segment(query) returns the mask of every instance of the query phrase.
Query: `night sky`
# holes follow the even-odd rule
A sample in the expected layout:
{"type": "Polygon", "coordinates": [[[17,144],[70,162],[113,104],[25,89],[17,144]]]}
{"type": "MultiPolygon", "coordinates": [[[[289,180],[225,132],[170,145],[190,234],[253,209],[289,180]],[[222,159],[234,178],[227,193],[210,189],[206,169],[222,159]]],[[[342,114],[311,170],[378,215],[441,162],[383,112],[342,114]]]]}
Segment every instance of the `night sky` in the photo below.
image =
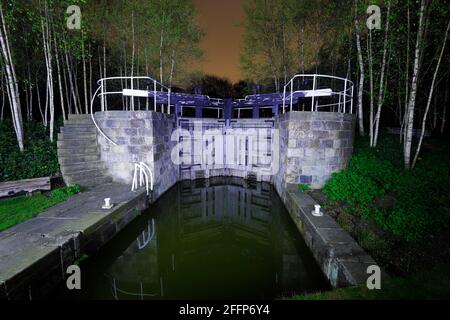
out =
{"type": "Polygon", "coordinates": [[[241,25],[243,22],[243,12],[242,5],[245,0],[192,0],[197,8],[200,25],[206,34],[201,43],[201,46],[204,51],[204,55],[203,59],[199,64],[199,68],[205,73],[228,78],[230,81],[235,82],[241,79],[240,60],[240,49],[243,29],[241,25]]]}

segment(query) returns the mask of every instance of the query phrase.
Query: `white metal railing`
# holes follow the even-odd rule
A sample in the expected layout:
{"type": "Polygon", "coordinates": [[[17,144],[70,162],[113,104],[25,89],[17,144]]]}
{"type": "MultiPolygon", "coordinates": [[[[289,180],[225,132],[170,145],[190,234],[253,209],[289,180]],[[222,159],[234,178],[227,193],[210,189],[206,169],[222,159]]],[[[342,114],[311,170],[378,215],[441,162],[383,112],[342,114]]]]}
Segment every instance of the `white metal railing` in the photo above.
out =
{"type": "Polygon", "coordinates": [[[148,165],[143,162],[139,162],[134,164],[134,170],[132,186],[131,191],[134,191],[141,187],[145,185],[146,187],[147,195],[149,195],[151,190],[152,192],[153,190],[153,185],[154,181],[152,172],[148,165]]]}
{"type": "MultiPolygon", "coordinates": [[[[106,138],[107,141],[114,145],[118,144],[109,138],[99,126],[94,116],[94,106],[95,98],[100,97],[101,101],[101,111],[108,111],[108,101],[107,97],[111,95],[120,95],[123,97],[131,97],[131,103],[130,107],[131,111],[135,111],[134,97],[143,97],[147,98],[146,103],[146,109],[148,111],[150,94],[153,92],[153,111],[157,113],[157,96],[158,92],[167,92],[167,105],[166,112],[170,115],[171,99],[171,88],[164,85],[152,78],[147,76],[130,76],[126,77],[123,76],[119,77],[112,77],[102,78],[97,81],[98,86],[91,100],[90,109],[91,116],[95,126],[101,135],[106,138]],[[108,83],[120,81],[121,91],[106,91],[113,85],[108,83]],[[144,90],[139,90],[139,82],[143,82],[145,80],[147,88],[144,90]],[[150,89],[149,83],[153,84],[150,89]],[[128,80],[130,83],[130,87],[128,87],[128,80]],[[137,86],[135,90],[135,80],[137,86]]],[[[164,114],[164,104],[160,104],[161,108],[160,111],[164,114]]]]}
{"type": "Polygon", "coordinates": [[[302,94],[302,97],[311,98],[311,111],[318,111],[319,108],[329,107],[334,111],[345,113],[353,113],[353,98],[354,86],[353,82],[345,78],[318,74],[298,74],[293,76],[289,82],[283,87],[283,105],[282,109],[284,114],[286,111],[286,101],[289,101],[289,111],[293,111],[294,96],[302,94]],[[294,80],[299,79],[303,79],[303,84],[306,77],[310,83],[312,79],[312,88],[303,88],[298,90],[294,90],[294,80]],[[337,100],[336,102],[324,104],[319,103],[321,97],[330,97],[337,100]],[[325,79],[331,80],[330,87],[326,88],[320,88],[320,82],[325,79]],[[349,108],[346,107],[350,104],[349,108]]]}
{"type": "MultiPolygon", "coordinates": [[[[171,88],[164,85],[151,77],[145,76],[122,76],[118,77],[113,77],[101,78],[97,82],[102,91],[98,95],[101,99],[102,111],[107,111],[107,95],[120,95],[132,97],[131,102],[131,111],[135,111],[134,101],[134,97],[143,97],[150,98],[149,94],[153,93],[154,106],[153,111],[157,112],[157,101],[156,97],[158,92],[167,92],[168,97],[167,106],[167,113],[170,114],[170,110],[171,88]],[[122,89],[121,91],[107,91],[108,86],[109,88],[108,82],[118,81],[119,79],[122,89]],[[143,80],[147,86],[145,90],[140,90],[139,87],[143,80]],[[154,85],[149,86],[149,82],[154,85]],[[128,80],[130,85],[128,87],[128,80]],[[135,80],[136,82],[136,88],[135,85],[135,80]]],[[[161,104],[161,112],[164,112],[164,104],[161,104]]]]}

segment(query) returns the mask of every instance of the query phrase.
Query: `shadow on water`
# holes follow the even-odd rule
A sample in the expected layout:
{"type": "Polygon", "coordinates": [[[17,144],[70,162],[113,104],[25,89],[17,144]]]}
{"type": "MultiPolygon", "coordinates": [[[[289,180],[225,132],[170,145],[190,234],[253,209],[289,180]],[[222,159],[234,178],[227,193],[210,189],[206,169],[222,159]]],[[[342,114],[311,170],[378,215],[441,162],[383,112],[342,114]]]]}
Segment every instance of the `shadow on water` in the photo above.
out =
{"type": "Polygon", "coordinates": [[[238,178],[213,178],[208,180],[184,181],[174,186],[145,212],[123,230],[96,255],[82,262],[82,289],[70,291],[63,286],[56,291],[54,297],[65,299],[185,299],[270,299],[327,289],[329,285],[289,216],[281,200],[271,185],[264,183],[250,183],[238,178]]]}

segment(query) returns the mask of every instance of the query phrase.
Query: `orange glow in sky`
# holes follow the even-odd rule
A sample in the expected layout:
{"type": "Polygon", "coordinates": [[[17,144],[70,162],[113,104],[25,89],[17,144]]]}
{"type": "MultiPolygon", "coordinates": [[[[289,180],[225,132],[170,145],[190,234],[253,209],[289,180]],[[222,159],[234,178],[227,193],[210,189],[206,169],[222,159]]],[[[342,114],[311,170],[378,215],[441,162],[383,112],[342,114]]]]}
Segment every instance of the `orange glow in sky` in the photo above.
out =
{"type": "Polygon", "coordinates": [[[200,25],[204,31],[205,35],[201,43],[204,54],[203,59],[196,66],[205,73],[227,78],[232,82],[236,82],[242,78],[240,67],[240,49],[243,30],[242,25],[244,16],[242,6],[244,0],[193,0],[197,10],[200,25]]]}

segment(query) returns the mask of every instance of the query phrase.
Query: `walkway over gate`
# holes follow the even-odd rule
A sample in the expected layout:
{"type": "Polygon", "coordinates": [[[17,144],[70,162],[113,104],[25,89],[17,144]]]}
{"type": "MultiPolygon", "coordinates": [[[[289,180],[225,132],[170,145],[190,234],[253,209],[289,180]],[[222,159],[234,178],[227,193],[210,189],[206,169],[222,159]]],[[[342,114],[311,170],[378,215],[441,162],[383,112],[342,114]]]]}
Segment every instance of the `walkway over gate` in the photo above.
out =
{"type": "Polygon", "coordinates": [[[199,92],[191,93],[172,92],[172,89],[149,77],[114,77],[99,79],[98,87],[91,104],[91,113],[94,113],[93,106],[96,97],[100,97],[101,111],[108,111],[108,98],[112,95],[121,96],[129,111],[146,110],[175,114],[177,118],[186,116],[186,108],[191,110],[190,116],[197,118],[213,118],[224,119],[228,126],[231,119],[246,117],[256,119],[261,117],[272,118],[279,114],[295,110],[300,111],[322,111],[348,113],[353,113],[353,82],[348,79],[325,75],[311,74],[300,74],[294,76],[284,87],[282,93],[258,93],[246,96],[242,99],[224,99],[212,98],[199,92]],[[208,109],[208,115],[205,114],[208,109]]]}

